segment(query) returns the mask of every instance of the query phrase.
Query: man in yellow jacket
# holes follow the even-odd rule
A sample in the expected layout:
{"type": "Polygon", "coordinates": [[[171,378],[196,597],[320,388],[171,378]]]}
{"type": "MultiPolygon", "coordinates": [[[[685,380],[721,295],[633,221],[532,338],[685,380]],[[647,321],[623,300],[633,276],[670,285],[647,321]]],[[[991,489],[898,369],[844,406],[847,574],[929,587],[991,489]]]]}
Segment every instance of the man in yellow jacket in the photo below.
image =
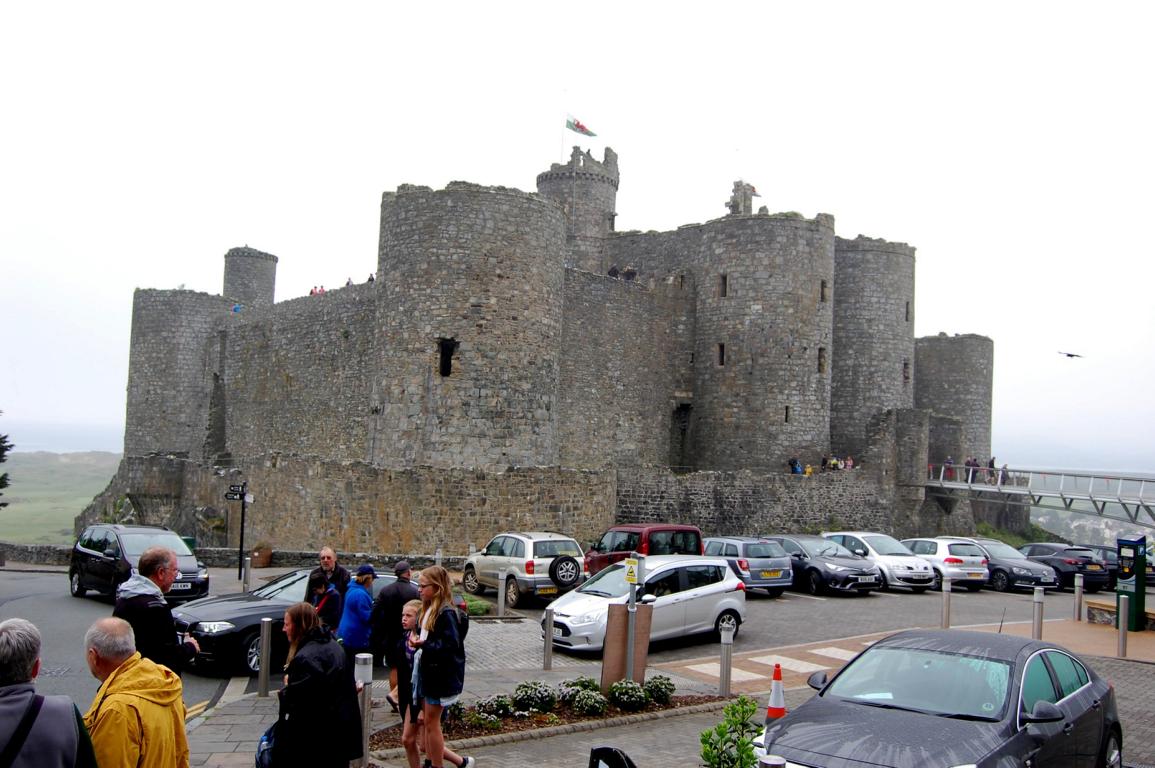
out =
{"type": "Polygon", "coordinates": [[[189,750],[184,724],[185,714],[180,677],[168,668],[143,658],[136,650],[132,626],[122,619],[111,617],[97,620],[85,634],[86,658],[91,672],[102,684],[84,720],[90,733],[98,764],[103,768],[188,768],[189,750]]]}

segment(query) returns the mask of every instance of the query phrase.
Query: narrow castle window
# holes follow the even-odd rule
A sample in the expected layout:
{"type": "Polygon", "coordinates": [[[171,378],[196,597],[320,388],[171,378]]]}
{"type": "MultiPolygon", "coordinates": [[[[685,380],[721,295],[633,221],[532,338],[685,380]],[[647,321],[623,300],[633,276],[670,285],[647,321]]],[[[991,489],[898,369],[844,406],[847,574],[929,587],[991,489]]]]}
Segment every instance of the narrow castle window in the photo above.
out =
{"type": "Polygon", "coordinates": [[[679,274],[678,279],[678,283],[679,289],[684,289],[685,285],[685,274],[679,274]]]}
{"type": "Polygon", "coordinates": [[[827,280],[821,280],[820,285],[820,302],[824,303],[827,302],[827,280]]]}
{"type": "Polygon", "coordinates": [[[618,278],[620,273],[618,268],[616,265],[611,267],[607,273],[609,277],[614,278],[618,278]]]}
{"type": "Polygon", "coordinates": [[[719,366],[725,366],[725,343],[718,343],[718,362],[719,366]]]}
{"type": "Polygon", "coordinates": [[[784,417],[784,423],[790,423],[790,406],[785,406],[784,417]]]}
{"type": "Polygon", "coordinates": [[[720,275],[719,286],[719,296],[725,298],[728,294],[728,275],[724,273],[720,275]]]}
{"type": "Polygon", "coordinates": [[[911,317],[911,312],[910,303],[908,300],[905,304],[905,321],[910,323],[911,317]]]}
{"type": "Polygon", "coordinates": [[[904,359],[902,369],[903,383],[909,383],[911,379],[910,367],[910,363],[908,359],[904,359]]]}
{"type": "Polygon", "coordinates": [[[454,352],[458,346],[458,342],[454,339],[450,338],[438,338],[439,350],[439,372],[442,377],[447,377],[451,375],[452,371],[452,360],[454,352]]]}
{"type": "Polygon", "coordinates": [[[818,373],[825,373],[827,368],[826,353],[826,348],[820,347],[818,350],[818,368],[817,366],[818,373]]]}

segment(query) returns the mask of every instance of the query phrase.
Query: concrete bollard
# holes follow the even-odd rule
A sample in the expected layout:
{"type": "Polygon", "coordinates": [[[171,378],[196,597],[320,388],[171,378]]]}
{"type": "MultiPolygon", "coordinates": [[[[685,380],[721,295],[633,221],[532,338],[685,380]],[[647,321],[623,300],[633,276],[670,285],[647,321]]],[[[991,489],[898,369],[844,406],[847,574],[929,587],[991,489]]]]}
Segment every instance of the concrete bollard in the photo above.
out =
{"type": "Polygon", "coordinates": [[[507,574],[507,569],[503,568],[498,570],[497,609],[497,618],[503,618],[506,613],[506,596],[507,574]]]}
{"type": "Polygon", "coordinates": [[[943,577],[941,581],[942,596],[943,598],[941,620],[941,628],[948,629],[951,627],[951,589],[952,582],[950,578],[943,577]]]}
{"type": "Polygon", "coordinates": [[[1045,591],[1043,587],[1035,587],[1033,593],[1033,610],[1032,633],[1032,639],[1041,641],[1043,624],[1045,591]]]}
{"type": "Polygon", "coordinates": [[[1076,573],[1074,579],[1074,620],[1077,622],[1082,621],[1083,615],[1084,591],[1084,575],[1080,573],[1076,573]]]}
{"type": "Polygon", "coordinates": [[[258,698],[265,698],[269,697],[269,689],[272,637],[272,625],[273,619],[269,617],[262,617],[260,631],[260,652],[258,682],[258,698]]]}
{"type": "Polygon", "coordinates": [[[359,696],[362,724],[362,756],[357,764],[363,768],[369,766],[369,743],[372,727],[372,710],[373,656],[368,653],[357,653],[355,657],[354,675],[355,681],[361,685],[359,696]]]}
{"type": "Polygon", "coordinates": [[[734,628],[730,626],[724,626],[720,628],[721,647],[721,654],[719,672],[719,695],[728,698],[731,694],[731,677],[734,628]]]}
{"type": "Polygon", "coordinates": [[[1118,630],[1118,635],[1117,658],[1127,658],[1127,637],[1130,611],[1129,606],[1130,600],[1130,596],[1126,594],[1119,594],[1116,619],[1118,630]]]}
{"type": "Polygon", "coordinates": [[[543,656],[543,671],[550,671],[552,668],[552,657],[553,617],[554,613],[552,608],[546,608],[544,612],[543,623],[543,635],[544,639],[543,656]]]}

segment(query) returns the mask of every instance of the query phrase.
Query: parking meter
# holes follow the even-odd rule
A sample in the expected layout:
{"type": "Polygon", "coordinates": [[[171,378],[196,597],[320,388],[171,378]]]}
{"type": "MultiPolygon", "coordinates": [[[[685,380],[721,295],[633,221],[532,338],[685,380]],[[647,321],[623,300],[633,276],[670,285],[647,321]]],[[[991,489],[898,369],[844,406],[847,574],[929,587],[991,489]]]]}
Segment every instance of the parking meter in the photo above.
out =
{"type": "Polygon", "coordinates": [[[1117,621],[1124,621],[1126,628],[1130,631],[1139,631],[1146,628],[1145,604],[1146,576],[1146,536],[1135,539],[1117,539],[1118,565],[1118,574],[1116,591],[1117,601],[1117,621]],[[1129,598],[1127,602],[1127,617],[1121,614],[1120,597],[1125,594],[1129,598]]]}

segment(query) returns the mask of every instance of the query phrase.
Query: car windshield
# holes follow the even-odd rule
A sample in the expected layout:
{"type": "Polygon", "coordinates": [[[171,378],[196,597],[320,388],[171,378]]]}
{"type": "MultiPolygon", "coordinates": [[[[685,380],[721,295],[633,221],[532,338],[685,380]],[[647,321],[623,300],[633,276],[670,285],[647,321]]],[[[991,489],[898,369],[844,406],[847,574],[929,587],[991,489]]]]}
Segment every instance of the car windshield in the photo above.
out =
{"type": "Polygon", "coordinates": [[[823,693],[858,703],[913,710],[944,716],[996,720],[1001,719],[1007,705],[1011,667],[1008,662],[956,653],[882,646],[868,649],[841,672],[823,693]]]}
{"type": "Polygon", "coordinates": [[[894,538],[884,534],[876,534],[863,537],[879,555],[898,556],[913,556],[913,553],[904,545],[894,538]]]}
{"type": "Polygon", "coordinates": [[[628,594],[628,585],[625,580],[626,569],[623,564],[619,563],[610,566],[600,571],[576,591],[583,593],[606,597],[619,597],[628,594]]]}
{"type": "Polygon", "coordinates": [[[798,543],[806,552],[809,556],[846,557],[856,557],[850,551],[841,545],[829,540],[819,539],[799,539],[798,543]]]}
{"type": "Polygon", "coordinates": [[[984,542],[981,543],[991,557],[1011,559],[1023,559],[1023,553],[1006,544],[1001,542],[984,542]]]}
{"type": "Polygon", "coordinates": [[[269,599],[275,599],[288,602],[302,602],[305,598],[305,590],[309,573],[309,570],[299,570],[287,574],[253,591],[254,595],[269,599]]]}
{"type": "Polygon", "coordinates": [[[154,546],[162,546],[172,550],[179,556],[189,556],[193,554],[182,539],[174,533],[169,531],[160,531],[153,533],[144,533],[140,532],[128,533],[120,535],[125,555],[135,557],[139,556],[147,549],[154,546]]]}
{"type": "Polygon", "coordinates": [[[533,551],[535,558],[550,558],[567,555],[579,558],[583,556],[580,548],[576,541],[572,540],[543,540],[534,542],[533,551]]]}
{"type": "Polygon", "coordinates": [[[786,557],[787,555],[781,545],[775,542],[761,542],[757,543],[749,543],[746,547],[746,556],[750,558],[765,558],[786,557]]]}

